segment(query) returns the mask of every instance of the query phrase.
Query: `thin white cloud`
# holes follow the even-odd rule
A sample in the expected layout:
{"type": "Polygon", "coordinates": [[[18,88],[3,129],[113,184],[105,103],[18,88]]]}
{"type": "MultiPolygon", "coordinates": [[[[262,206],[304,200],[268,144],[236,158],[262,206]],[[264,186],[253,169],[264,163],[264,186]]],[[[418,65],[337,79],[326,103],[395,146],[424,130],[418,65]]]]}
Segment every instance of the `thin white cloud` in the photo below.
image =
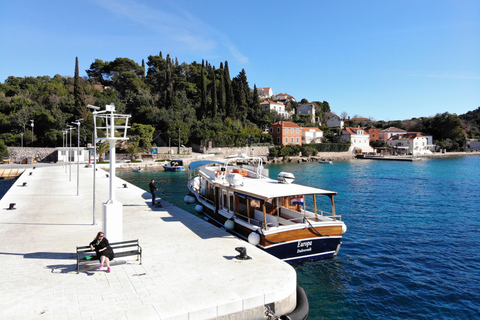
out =
{"type": "Polygon", "coordinates": [[[248,58],[242,54],[226,35],[208,25],[189,12],[177,7],[172,3],[169,4],[162,1],[162,10],[137,2],[130,0],[99,0],[92,2],[113,14],[127,19],[135,24],[144,26],[152,31],[165,37],[171,41],[177,42],[182,44],[192,51],[200,51],[206,54],[215,56],[220,55],[217,51],[222,50],[221,47],[225,47],[235,59],[242,63],[248,63],[248,58]]]}

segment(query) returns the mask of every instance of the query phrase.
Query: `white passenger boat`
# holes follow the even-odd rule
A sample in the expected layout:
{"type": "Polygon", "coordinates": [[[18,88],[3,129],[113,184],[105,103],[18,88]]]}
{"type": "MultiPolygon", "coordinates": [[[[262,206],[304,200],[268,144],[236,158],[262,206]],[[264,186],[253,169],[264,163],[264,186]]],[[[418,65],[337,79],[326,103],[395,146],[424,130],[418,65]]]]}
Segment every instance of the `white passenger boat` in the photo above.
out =
{"type": "Polygon", "coordinates": [[[197,201],[196,211],[203,213],[209,221],[226,229],[233,234],[287,262],[296,262],[329,258],[337,255],[340,248],[342,236],[347,227],[335,212],[334,197],[338,192],[301,185],[293,183],[294,176],[290,173],[281,172],[277,181],[268,177],[268,170],[263,167],[262,158],[239,158],[229,159],[224,162],[204,160],[190,163],[188,187],[192,196],[186,196],[185,201],[191,203],[197,201]],[[321,203],[329,207],[329,212],[318,209],[321,203]]]}

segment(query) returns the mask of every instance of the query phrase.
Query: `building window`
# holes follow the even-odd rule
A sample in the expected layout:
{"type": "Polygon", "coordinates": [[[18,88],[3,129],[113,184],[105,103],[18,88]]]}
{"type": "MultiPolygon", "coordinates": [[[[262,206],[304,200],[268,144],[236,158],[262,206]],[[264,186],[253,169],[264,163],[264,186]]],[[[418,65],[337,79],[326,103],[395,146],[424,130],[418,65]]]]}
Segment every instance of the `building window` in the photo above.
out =
{"type": "Polygon", "coordinates": [[[299,141],[299,137],[296,138],[296,142],[298,145],[299,141]]]}
{"type": "MultiPolygon", "coordinates": [[[[291,137],[291,142],[293,145],[294,141],[294,137],[291,137]]],[[[288,138],[287,137],[287,139],[288,139],[288,138]]]]}
{"type": "Polygon", "coordinates": [[[285,143],[289,144],[288,143],[288,137],[285,137],[285,143]]]}
{"type": "Polygon", "coordinates": [[[277,133],[280,133],[280,127],[277,127],[277,133]]]}
{"type": "Polygon", "coordinates": [[[286,128],[285,131],[285,133],[288,133],[288,128],[286,128]]]}
{"type": "Polygon", "coordinates": [[[277,137],[277,144],[280,144],[280,137],[277,137]]]}
{"type": "Polygon", "coordinates": [[[296,131],[296,133],[299,133],[299,128],[297,128],[296,131]]]}
{"type": "Polygon", "coordinates": [[[273,133],[273,128],[271,126],[270,131],[270,133],[273,133]]]}

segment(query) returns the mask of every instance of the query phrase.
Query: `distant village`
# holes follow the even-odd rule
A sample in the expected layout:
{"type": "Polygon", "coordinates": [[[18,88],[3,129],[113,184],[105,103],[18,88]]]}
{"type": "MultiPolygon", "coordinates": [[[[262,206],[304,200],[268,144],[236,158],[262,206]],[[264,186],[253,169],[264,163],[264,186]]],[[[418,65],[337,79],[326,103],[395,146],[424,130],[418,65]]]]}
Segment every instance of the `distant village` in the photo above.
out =
{"type": "MultiPolygon", "coordinates": [[[[285,106],[290,101],[296,101],[294,97],[285,93],[274,95],[271,88],[267,87],[263,88],[257,88],[261,101],[260,105],[263,110],[269,110],[276,113],[283,119],[290,119],[293,114],[311,115],[311,123],[331,128],[341,138],[342,142],[351,142],[350,151],[357,154],[363,154],[386,153],[400,155],[425,155],[430,154],[436,151],[432,136],[421,132],[408,132],[402,129],[391,127],[381,130],[371,125],[371,120],[367,118],[351,118],[343,119],[337,115],[332,113],[325,119],[321,119],[315,112],[316,107],[314,103],[299,103],[297,108],[294,108],[290,111],[286,111],[285,106]],[[378,140],[385,142],[385,146],[381,147],[373,148],[370,142],[378,140]],[[346,127],[344,122],[352,122],[359,123],[362,125],[355,127],[346,127]]],[[[322,130],[316,127],[302,127],[294,122],[282,120],[269,125],[269,133],[272,135],[274,144],[278,146],[295,145],[301,145],[313,143],[322,143],[324,140],[324,134],[322,130]]]]}

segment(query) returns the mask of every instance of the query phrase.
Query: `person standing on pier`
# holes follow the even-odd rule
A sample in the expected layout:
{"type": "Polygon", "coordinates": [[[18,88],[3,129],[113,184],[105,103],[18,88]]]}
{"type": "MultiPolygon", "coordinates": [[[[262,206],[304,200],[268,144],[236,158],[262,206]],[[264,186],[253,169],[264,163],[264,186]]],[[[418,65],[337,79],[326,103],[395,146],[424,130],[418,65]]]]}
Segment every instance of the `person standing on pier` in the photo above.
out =
{"type": "Polygon", "coordinates": [[[114,259],[114,254],[113,250],[109,244],[108,240],[104,237],[104,233],[100,231],[95,238],[90,244],[91,250],[96,252],[97,257],[100,261],[100,265],[99,270],[102,270],[105,262],[108,274],[111,270],[110,267],[110,261],[114,259]]]}
{"type": "Polygon", "coordinates": [[[152,194],[152,206],[155,206],[156,194],[156,190],[158,190],[159,189],[155,186],[154,182],[154,179],[151,179],[149,186],[151,194],[152,194]]]}

